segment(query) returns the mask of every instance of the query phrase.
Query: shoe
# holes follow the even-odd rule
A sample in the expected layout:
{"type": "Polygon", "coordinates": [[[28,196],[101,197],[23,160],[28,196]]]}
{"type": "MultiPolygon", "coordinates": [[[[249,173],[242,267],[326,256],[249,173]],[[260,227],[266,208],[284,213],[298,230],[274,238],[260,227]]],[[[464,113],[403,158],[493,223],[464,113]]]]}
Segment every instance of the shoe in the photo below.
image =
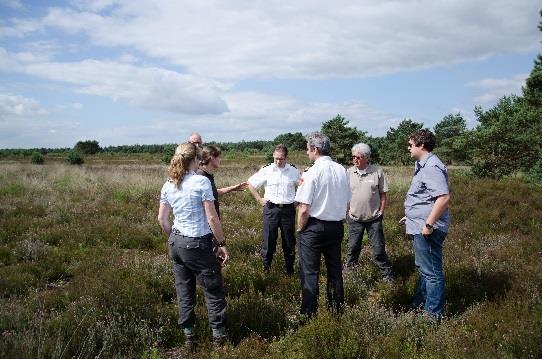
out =
{"type": "Polygon", "coordinates": [[[385,282],[391,284],[395,284],[397,281],[395,277],[391,275],[387,275],[389,276],[386,276],[382,278],[383,282],[385,282]]]}
{"type": "Polygon", "coordinates": [[[183,346],[183,350],[186,354],[191,353],[193,353],[195,350],[195,336],[193,335],[189,335],[191,336],[185,336],[185,340],[183,346]]]}
{"type": "Polygon", "coordinates": [[[214,351],[218,351],[222,349],[227,342],[227,336],[223,335],[225,336],[219,336],[213,337],[212,344],[213,349],[214,351]]]}

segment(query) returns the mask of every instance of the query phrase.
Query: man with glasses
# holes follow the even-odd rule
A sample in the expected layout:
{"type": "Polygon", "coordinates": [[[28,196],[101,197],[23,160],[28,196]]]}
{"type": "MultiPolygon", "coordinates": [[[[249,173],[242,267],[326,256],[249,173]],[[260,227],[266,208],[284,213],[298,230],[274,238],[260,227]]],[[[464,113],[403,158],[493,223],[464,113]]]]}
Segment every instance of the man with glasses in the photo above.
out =
{"type": "Polygon", "coordinates": [[[282,241],[282,245],[287,275],[292,275],[294,271],[295,249],[296,242],[295,233],[295,212],[294,201],[296,186],[300,178],[300,174],[296,167],[286,162],[288,153],[287,146],[280,144],[275,147],[273,154],[274,162],[263,167],[255,174],[248,179],[248,188],[256,200],[263,208],[263,241],[261,251],[264,272],[269,273],[275,251],[278,237],[278,229],[280,228],[282,241]],[[262,199],[257,189],[264,184],[265,191],[262,199]]]}
{"type": "Polygon", "coordinates": [[[415,264],[419,272],[419,283],[412,304],[414,309],[423,309],[425,314],[431,321],[438,322],[442,318],[444,303],[444,275],[442,267],[442,246],[450,225],[450,217],[448,211],[448,205],[450,197],[447,167],[432,152],[436,141],[435,136],[430,130],[421,130],[413,133],[409,136],[408,146],[411,157],[416,160],[413,178],[405,200],[405,217],[400,221],[406,223],[406,233],[412,237],[415,257],[415,264]]]}
{"type": "Polygon", "coordinates": [[[357,143],[352,148],[352,158],[353,166],[347,170],[350,184],[351,198],[347,219],[349,227],[349,234],[347,258],[345,269],[351,269],[357,266],[362,246],[363,235],[366,230],[372,249],[374,262],[378,267],[384,280],[388,282],[393,282],[392,267],[385,249],[385,242],[383,228],[383,219],[387,198],[388,185],[383,171],[380,167],[370,164],[371,148],[366,143],[357,143]]]}

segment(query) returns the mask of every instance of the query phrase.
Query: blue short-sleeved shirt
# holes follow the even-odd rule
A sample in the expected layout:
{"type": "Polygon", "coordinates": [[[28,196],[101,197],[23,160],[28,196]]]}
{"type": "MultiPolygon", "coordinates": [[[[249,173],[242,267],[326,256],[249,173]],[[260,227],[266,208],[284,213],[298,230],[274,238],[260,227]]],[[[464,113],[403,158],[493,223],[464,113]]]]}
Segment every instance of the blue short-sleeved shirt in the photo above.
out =
{"type": "Polygon", "coordinates": [[[183,179],[179,187],[176,187],[174,182],[168,180],[162,187],[160,202],[171,206],[174,216],[174,220],[173,227],[180,231],[183,235],[191,237],[199,237],[211,233],[204,209],[203,204],[204,200],[214,201],[214,198],[210,181],[204,176],[198,175],[194,172],[189,172],[183,179]]]}
{"type": "MultiPolygon", "coordinates": [[[[406,231],[407,234],[420,234],[425,224],[427,219],[430,214],[436,199],[438,196],[449,194],[448,177],[447,168],[436,155],[430,153],[415,164],[415,169],[411,184],[405,199],[406,231]]],[[[450,225],[450,217],[447,209],[434,224],[434,228],[447,233],[450,225]]]]}

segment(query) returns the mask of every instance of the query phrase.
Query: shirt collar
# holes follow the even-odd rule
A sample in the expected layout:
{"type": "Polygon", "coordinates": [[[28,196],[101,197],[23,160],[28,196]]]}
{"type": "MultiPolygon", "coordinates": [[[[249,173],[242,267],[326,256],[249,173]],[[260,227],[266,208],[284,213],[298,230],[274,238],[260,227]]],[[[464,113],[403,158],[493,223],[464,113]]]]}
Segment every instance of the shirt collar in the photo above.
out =
{"type": "Polygon", "coordinates": [[[433,156],[433,154],[429,152],[430,153],[425,154],[420,160],[416,161],[416,167],[415,169],[416,171],[423,167],[424,167],[427,162],[429,158],[433,156]]]}
{"type": "Polygon", "coordinates": [[[320,162],[323,161],[329,161],[331,160],[330,156],[321,156],[313,162],[315,163],[315,164],[320,162]]]}
{"type": "Polygon", "coordinates": [[[368,164],[368,165],[365,169],[361,170],[356,166],[352,166],[354,167],[354,172],[358,173],[358,174],[362,175],[373,172],[372,169],[371,164],[368,164]]]}

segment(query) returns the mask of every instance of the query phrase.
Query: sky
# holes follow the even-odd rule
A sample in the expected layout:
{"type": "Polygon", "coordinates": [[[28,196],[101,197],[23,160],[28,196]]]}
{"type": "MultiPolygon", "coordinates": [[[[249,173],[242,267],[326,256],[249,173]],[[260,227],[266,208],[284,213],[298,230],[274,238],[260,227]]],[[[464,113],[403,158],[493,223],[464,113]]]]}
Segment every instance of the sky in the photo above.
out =
{"type": "Polygon", "coordinates": [[[320,129],[322,123],[340,114],[353,126],[373,136],[381,136],[407,118],[431,128],[449,113],[462,113],[469,127],[476,127],[475,105],[489,110],[503,95],[520,94],[537,54],[541,52],[542,33],[538,29],[542,4],[532,0],[338,0],[334,1],[232,0],[225,1],[141,0],[82,0],[48,1],[0,0],[0,148],[71,147],[80,140],[97,140],[101,146],[184,142],[193,131],[201,132],[204,141],[270,140],[285,132],[312,132],[320,129]]]}

